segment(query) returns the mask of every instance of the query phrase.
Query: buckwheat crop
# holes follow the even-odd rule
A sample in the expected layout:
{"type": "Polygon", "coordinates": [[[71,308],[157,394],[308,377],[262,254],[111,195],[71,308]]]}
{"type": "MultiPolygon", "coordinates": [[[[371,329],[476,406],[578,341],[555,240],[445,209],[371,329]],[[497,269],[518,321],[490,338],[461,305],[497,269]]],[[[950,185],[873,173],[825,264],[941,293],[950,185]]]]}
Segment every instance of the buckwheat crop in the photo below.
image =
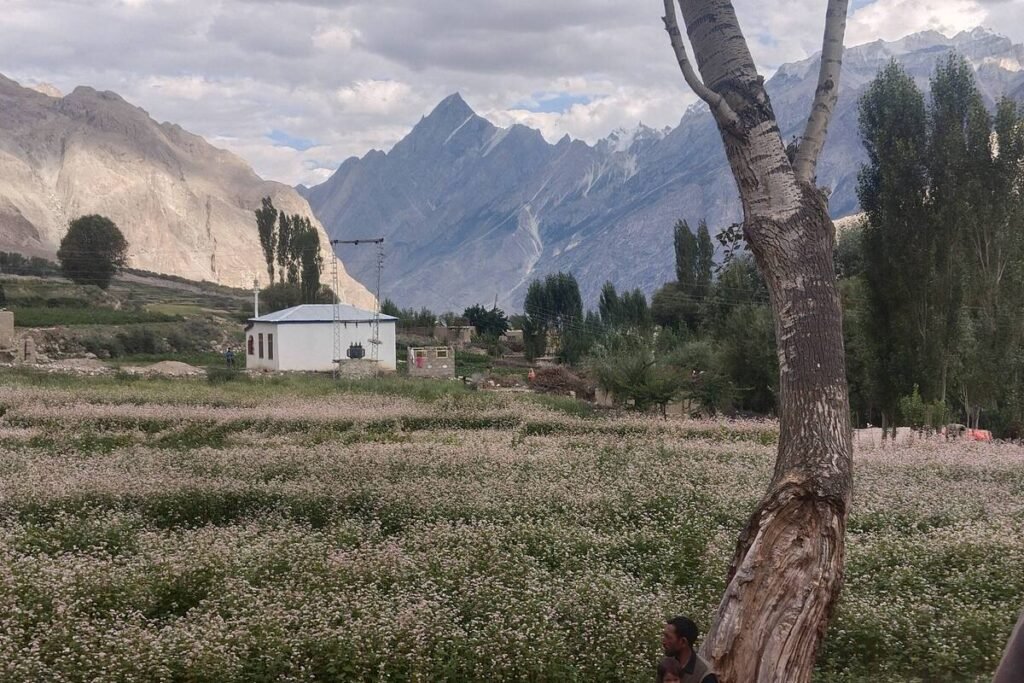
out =
{"type": "MultiPolygon", "coordinates": [[[[771,475],[777,427],[769,422],[659,419],[633,416],[575,417],[521,397],[446,393],[431,401],[363,392],[310,395],[271,385],[237,395],[197,382],[125,385],[96,383],[49,388],[0,379],[0,667],[1,681],[164,681],[483,680],[650,681],[664,617],[685,612],[706,627],[717,604],[736,539],[771,475]]],[[[1024,448],[919,440],[910,446],[858,450],[845,590],[820,659],[818,680],[979,681],[990,675],[1024,598],[1024,448]]]]}

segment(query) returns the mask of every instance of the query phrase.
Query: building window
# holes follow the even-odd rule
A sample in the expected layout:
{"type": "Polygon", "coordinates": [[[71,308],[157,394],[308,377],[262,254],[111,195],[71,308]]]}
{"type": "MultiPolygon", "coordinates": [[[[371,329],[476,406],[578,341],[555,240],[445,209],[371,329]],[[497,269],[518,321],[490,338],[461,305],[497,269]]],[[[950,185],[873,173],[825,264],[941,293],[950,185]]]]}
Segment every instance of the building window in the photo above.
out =
{"type": "Polygon", "coordinates": [[[442,349],[437,349],[436,354],[437,359],[446,359],[449,357],[447,348],[442,349]]]}
{"type": "Polygon", "coordinates": [[[268,359],[273,360],[274,358],[274,338],[273,334],[268,334],[268,359]]]}
{"type": "Polygon", "coordinates": [[[264,357],[264,336],[261,332],[258,336],[258,357],[263,360],[264,357]]]}
{"type": "Polygon", "coordinates": [[[420,349],[418,349],[414,351],[415,358],[426,358],[427,352],[426,354],[426,350],[420,349]]]}
{"type": "Polygon", "coordinates": [[[248,338],[248,343],[247,352],[249,356],[253,356],[255,354],[254,347],[254,337],[250,334],[248,338]]]}

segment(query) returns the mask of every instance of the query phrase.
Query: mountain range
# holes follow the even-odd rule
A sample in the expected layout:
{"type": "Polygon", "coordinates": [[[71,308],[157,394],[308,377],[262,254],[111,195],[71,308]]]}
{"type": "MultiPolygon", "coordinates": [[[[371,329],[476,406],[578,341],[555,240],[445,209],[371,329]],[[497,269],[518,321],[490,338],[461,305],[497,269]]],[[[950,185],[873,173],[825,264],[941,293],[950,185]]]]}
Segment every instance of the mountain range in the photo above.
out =
{"type": "MultiPolygon", "coordinates": [[[[436,310],[459,310],[471,304],[497,301],[505,310],[520,310],[530,280],[558,270],[571,271],[578,279],[585,302],[593,306],[602,284],[609,279],[621,289],[638,287],[649,293],[673,277],[672,225],[679,219],[708,221],[714,232],[741,219],[737,192],[710,114],[703,105],[691,107],[674,129],[656,130],[642,125],[631,131],[619,131],[593,145],[565,137],[552,145],[538,131],[519,124],[501,129],[474,112],[458,93],[445,99],[390,150],[347,159],[325,183],[300,190],[332,237],[343,239],[384,236],[387,248],[382,293],[405,306],[427,306],[436,310]]],[[[990,105],[1004,94],[1024,101],[1024,46],[981,28],[949,37],[936,32],[918,33],[893,42],[878,41],[846,50],[839,101],[819,168],[818,185],[830,188],[832,214],[838,218],[857,212],[856,176],[865,158],[857,128],[857,103],[862,92],[885,64],[896,58],[925,90],[938,61],[955,50],[974,67],[981,91],[990,105]]],[[[766,83],[785,140],[801,134],[816,87],[819,56],[781,66],[766,83]]],[[[376,259],[355,253],[345,260],[355,278],[370,283],[376,276],[376,259]]]]}
{"type": "MultiPolygon", "coordinates": [[[[240,287],[250,287],[255,276],[267,277],[254,217],[262,197],[270,196],[279,209],[312,217],[313,213],[305,199],[289,186],[261,179],[242,159],[171,123],[157,123],[145,111],[130,104],[116,94],[81,86],[65,97],[51,87],[26,88],[0,74],[0,249],[52,258],[73,217],[94,213],[108,216],[119,226],[129,244],[128,265],[140,269],[240,287]]],[[[365,287],[351,278],[340,264],[340,296],[349,303],[372,308],[375,299],[365,287]]],[[[330,254],[323,226],[316,220],[326,264],[330,254]]]]}

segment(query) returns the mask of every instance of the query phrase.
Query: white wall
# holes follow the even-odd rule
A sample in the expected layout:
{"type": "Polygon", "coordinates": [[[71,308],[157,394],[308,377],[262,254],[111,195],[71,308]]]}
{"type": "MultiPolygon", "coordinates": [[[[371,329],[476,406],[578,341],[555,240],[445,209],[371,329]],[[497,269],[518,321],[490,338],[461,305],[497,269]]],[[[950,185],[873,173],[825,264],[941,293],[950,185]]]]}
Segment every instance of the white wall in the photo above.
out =
{"type": "Polygon", "coordinates": [[[276,329],[277,325],[270,323],[255,323],[246,333],[244,348],[246,356],[246,367],[252,369],[279,370],[279,354],[280,340],[279,335],[276,329]],[[263,359],[259,357],[259,334],[263,334],[263,359]],[[270,335],[273,335],[274,359],[269,359],[270,343],[270,335]],[[253,338],[253,354],[249,354],[249,337],[253,338]]]}
{"type": "MultiPolygon", "coordinates": [[[[288,371],[333,371],[334,335],[332,322],[300,323],[274,325],[277,329],[275,336],[275,360],[278,369],[288,371]]],[[[350,344],[361,343],[366,351],[366,359],[372,358],[372,349],[373,325],[368,322],[342,323],[342,357],[346,358],[350,344]]],[[[395,370],[397,366],[395,331],[395,323],[381,321],[380,328],[379,362],[382,369],[395,370]]]]}

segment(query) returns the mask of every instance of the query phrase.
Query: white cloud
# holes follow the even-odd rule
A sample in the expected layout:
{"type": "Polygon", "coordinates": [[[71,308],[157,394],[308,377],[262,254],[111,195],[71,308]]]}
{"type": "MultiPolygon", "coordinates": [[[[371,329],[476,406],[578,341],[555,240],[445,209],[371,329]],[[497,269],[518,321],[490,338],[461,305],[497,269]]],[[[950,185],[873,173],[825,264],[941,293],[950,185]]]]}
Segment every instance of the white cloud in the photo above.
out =
{"type": "MultiPolygon", "coordinates": [[[[316,182],[346,157],[391,146],[444,96],[460,90],[472,106],[501,125],[521,122],[538,128],[552,141],[566,133],[590,141],[640,121],[655,127],[675,124],[693,99],[674,64],[660,21],[659,4],[613,0],[521,0],[478,4],[469,9],[463,0],[165,0],[4,0],[4,20],[0,25],[0,72],[26,83],[48,82],[69,93],[79,83],[116,91],[160,120],[173,121],[246,157],[262,175],[289,183],[316,182]],[[268,138],[272,131],[313,144],[302,151],[278,145],[268,138]],[[538,98],[565,94],[566,111],[547,111],[538,98]]],[[[1004,0],[878,0],[852,12],[849,43],[896,37],[927,27],[953,31],[982,23],[1024,40],[1024,2],[1004,0]]],[[[736,0],[735,5],[755,59],[765,72],[820,49],[825,0],[736,0]]]]}
{"type": "Polygon", "coordinates": [[[934,30],[949,35],[984,24],[989,13],[982,3],[975,0],[879,0],[857,11],[852,15],[848,28],[849,44],[859,44],[878,39],[894,40],[908,34],[926,30],[934,30]]]}

